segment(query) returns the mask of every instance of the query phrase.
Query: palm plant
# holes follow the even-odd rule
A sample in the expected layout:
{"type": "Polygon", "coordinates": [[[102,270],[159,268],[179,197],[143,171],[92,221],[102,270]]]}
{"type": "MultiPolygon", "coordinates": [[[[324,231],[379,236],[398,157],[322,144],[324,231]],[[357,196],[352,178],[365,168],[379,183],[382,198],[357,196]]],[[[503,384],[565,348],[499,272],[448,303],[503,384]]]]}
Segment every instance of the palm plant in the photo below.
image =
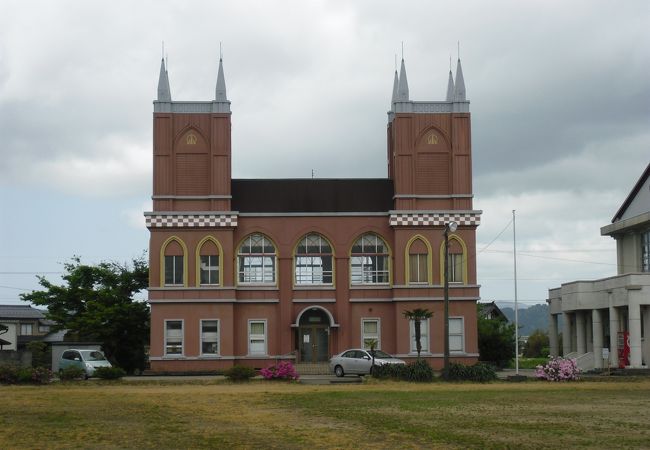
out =
{"type": "Polygon", "coordinates": [[[416,308],[410,311],[406,310],[402,313],[406,319],[414,321],[414,326],[416,346],[417,353],[418,359],[420,358],[421,348],[421,321],[431,318],[434,313],[425,308],[416,308]]]}

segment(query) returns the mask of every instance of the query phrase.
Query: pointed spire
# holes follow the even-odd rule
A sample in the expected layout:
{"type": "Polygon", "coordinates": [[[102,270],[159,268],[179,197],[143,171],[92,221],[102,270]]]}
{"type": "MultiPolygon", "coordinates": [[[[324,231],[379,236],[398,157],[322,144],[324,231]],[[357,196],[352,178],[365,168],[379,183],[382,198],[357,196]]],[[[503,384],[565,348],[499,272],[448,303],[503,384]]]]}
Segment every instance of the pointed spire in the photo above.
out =
{"type": "Polygon", "coordinates": [[[396,69],[394,75],[394,80],[392,94],[391,104],[395,103],[397,101],[398,95],[398,82],[399,84],[398,73],[396,69]]]}
{"type": "Polygon", "coordinates": [[[447,103],[448,102],[453,102],[454,100],[455,92],[455,87],[452,72],[450,68],[449,72],[448,83],[446,98],[447,103]]]}
{"type": "Polygon", "coordinates": [[[220,55],[217,80],[215,94],[215,101],[220,102],[227,102],[227,96],[226,91],[225,78],[223,68],[222,58],[220,55]]]}
{"type": "Polygon", "coordinates": [[[460,57],[457,62],[457,67],[454,93],[455,91],[454,101],[459,102],[466,102],[466,92],[463,74],[461,64],[460,57]]]}
{"type": "Polygon", "coordinates": [[[398,85],[398,90],[397,101],[409,101],[409,91],[404,60],[402,57],[398,85]]]}
{"type": "Polygon", "coordinates": [[[171,102],[171,96],[169,80],[167,71],[165,65],[165,59],[161,59],[161,63],[159,79],[157,93],[157,102],[171,102]]]}

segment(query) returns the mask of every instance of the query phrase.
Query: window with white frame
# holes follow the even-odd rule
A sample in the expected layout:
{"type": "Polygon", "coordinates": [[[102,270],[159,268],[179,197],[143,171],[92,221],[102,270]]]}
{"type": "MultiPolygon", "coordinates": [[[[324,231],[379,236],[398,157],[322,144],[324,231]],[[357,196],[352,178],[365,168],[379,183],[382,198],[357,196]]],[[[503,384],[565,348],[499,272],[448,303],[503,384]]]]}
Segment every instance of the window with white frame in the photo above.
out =
{"type": "Polygon", "coordinates": [[[372,341],[376,342],[375,349],[380,349],[380,319],[362,319],[362,347],[365,349],[370,349],[372,341]]]}
{"type": "Polygon", "coordinates": [[[183,320],[167,320],[165,323],[165,355],[183,355],[183,320]]]}
{"type": "Polygon", "coordinates": [[[219,355],[219,320],[201,320],[201,355],[219,355]]]}
{"type": "Polygon", "coordinates": [[[328,241],[318,234],[309,234],[303,238],[296,248],[295,263],[295,281],[296,285],[329,285],[333,283],[332,256],[332,251],[331,246],[328,241]]]}
{"type": "Polygon", "coordinates": [[[351,285],[378,284],[385,284],[389,283],[389,255],[388,248],[384,241],[378,236],[372,233],[367,233],[358,239],[354,244],[351,251],[350,264],[351,285]]]}
{"type": "MultiPolygon", "coordinates": [[[[420,341],[421,345],[421,352],[429,352],[429,319],[425,319],[420,321],[420,333],[421,337],[420,341]]],[[[417,353],[417,347],[415,333],[415,321],[410,319],[410,343],[411,341],[410,349],[411,353],[417,353]]]]}
{"type": "Polygon", "coordinates": [[[171,285],[171,286],[184,284],[184,255],[166,255],[164,259],[165,259],[165,285],[171,285]]]}
{"type": "Polygon", "coordinates": [[[464,322],[462,317],[457,318],[449,318],[449,352],[464,352],[464,322]]]}
{"type": "Polygon", "coordinates": [[[20,327],[20,335],[25,336],[29,335],[33,335],[33,324],[21,324],[20,327]]]}
{"type": "Polygon", "coordinates": [[[240,283],[262,284],[271,283],[275,283],[275,278],[276,250],[270,239],[261,234],[252,234],[243,241],[238,251],[238,279],[240,283]]]}
{"type": "Polygon", "coordinates": [[[248,323],[249,328],[248,332],[249,344],[249,355],[267,355],[266,334],[266,321],[260,320],[250,320],[248,323]]]}

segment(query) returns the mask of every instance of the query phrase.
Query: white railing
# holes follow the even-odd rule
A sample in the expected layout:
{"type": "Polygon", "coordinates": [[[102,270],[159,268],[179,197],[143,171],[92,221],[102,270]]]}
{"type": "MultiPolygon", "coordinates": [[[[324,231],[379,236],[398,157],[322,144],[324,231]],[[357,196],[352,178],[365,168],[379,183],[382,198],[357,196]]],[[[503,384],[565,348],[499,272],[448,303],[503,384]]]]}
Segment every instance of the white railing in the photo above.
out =
{"type": "Polygon", "coordinates": [[[589,352],[576,357],[576,363],[577,367],[583,372],[593,370],[595,365],[594,362],[594,356],[593,352],[589,352]]]}

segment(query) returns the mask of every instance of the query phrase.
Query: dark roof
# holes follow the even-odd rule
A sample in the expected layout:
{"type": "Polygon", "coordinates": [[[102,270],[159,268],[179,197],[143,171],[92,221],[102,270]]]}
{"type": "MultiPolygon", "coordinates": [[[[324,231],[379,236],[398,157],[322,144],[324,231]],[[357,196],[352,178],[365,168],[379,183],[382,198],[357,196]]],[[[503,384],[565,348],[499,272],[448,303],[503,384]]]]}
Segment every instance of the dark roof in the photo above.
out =
{"type": "Polygon", "coordinates": [[[0,318],[9,319],[44,319],[45,317],[44,311],[34,308],[28,305],[0,305],[0,318]]]}
{"type": "Polygon", "coordinates": [[[307,213],[332,212],[386,212],[393,209],[393,182],[389,179],[232,179],[232,210],[244,213],[307,213]]]}
{"type": "Polygon", "coordinates": [[[612,223],[613,223],[620,219],[623,215],[645,182],[645,181],[650,175],[650,163],[648,165],[639,179],[615,215],[612,219],[612,223]]]}

